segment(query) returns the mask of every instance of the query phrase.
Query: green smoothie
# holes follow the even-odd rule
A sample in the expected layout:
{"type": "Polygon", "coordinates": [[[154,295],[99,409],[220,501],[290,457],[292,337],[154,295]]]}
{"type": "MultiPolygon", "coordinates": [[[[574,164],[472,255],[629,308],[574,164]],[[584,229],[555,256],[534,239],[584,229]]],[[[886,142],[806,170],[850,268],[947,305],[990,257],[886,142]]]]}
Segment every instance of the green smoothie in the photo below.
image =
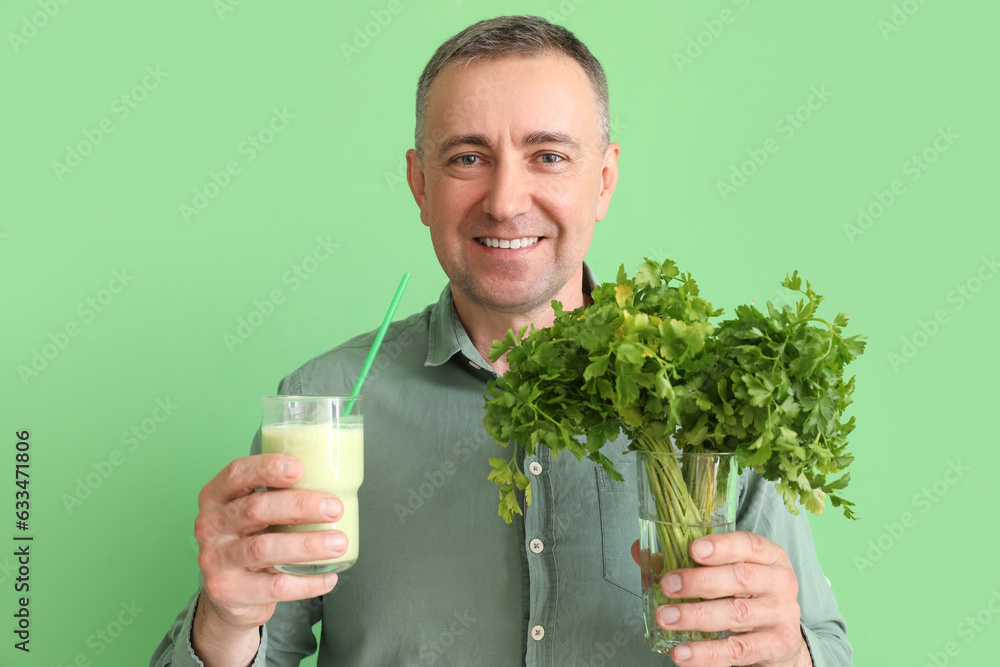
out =
{"type": "Polygon", "coordinates": [[[360,420],[346,417],[337,424],[284,424],[266,425],[262,427],[262,453],[281,453],[290,455],[302,461],[305,471],[302,479],[290,487],[320,491],[337,496],[344,505],[343,517],[335,523],[313,523],[270,527],[273,532],[298,532],[337,529],[345,533],[348,542],[346,552],[338,558],[275,566],[280,571],[296,574],[317,574],[347,570],[357,560],[359,541],[357,492],[363,481],[363,426],[360,420]]]}

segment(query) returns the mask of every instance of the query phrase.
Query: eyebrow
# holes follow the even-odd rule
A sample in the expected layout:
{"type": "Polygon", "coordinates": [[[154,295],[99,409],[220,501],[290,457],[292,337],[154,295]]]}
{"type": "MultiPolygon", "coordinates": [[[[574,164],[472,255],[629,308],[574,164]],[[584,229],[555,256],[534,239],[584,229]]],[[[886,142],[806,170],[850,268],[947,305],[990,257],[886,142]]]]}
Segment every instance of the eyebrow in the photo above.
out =
{"type": "MultiPolygon", "coordinates": [[[[580,143],[567,133],[559,131],[540,130],[531,132],[525,136],[522,143],[526,145],[553,144],[561,144],[580,149],[580,143]]],[[[458,135],[450,137],[440,144],[437,152],[439,157],[443,157],[456,147],[466,145],[478,146],[489,148],[491,144],[483,134],[469,134],[467,135],[458,135]]]]}
{"type": "Polygon", "coordinates": [[[483,134],[470,134],[468,135],[458,135],[450,137],[439,144],[437,152],[439,157],[445,157],[445,155],[458,146],[469,145],[489,147],[489,143],[483,134]]]}
{"type": "Polygon", "coordinates": [[[524,145],[533,145],[549,143],[568,145],[574,148],[581,148],[580,143],[570,135],[564,132],[558,131],[547,131],[543,130],[530,133],[524,139],[524,145]]]}

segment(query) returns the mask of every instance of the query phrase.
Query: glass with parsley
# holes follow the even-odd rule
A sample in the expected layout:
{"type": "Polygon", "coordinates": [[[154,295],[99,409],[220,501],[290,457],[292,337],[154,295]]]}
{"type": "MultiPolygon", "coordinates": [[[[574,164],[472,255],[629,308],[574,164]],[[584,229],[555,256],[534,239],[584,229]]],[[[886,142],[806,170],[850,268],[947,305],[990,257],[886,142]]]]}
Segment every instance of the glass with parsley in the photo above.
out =
{"type": "MultiPolygon", "coordinates": [[[[734,319],[714,322],[722,313],[700,296],[697,283],[668,259],[661,263],[647,259],[630,278],[621,267],[615,282],[600,284],[592,293],[594,304],[567,312],[556,301],[553,326],[510,333],[491,348],[491,361],[506,355],[510,369],[486,391],[484,426],[500,445],[512,447],[511,458],[492,458],[489,479],[499,486],[499,515],[507,522],[522,512],[519,494],[530,504],[530,482],[517,465],[519,446],[532,456],[540,443],[554,455],[564,451],[602,466],[612,479],[623,478],[600,449],[623,433],[630,439],[629,451],[686,454],[706,453],[725,454],[734,462],[714,487],[731,488],[739,471],[749,467],[774,484],[789,511],[797,515],[799,504],[819,515],[827,500],[853,519],[852,503],[839,495],[850,479],[844,471],[854,457],[845,450],[856,420],[843,418],[854,388],[854,378],[844,379],[844,367],[864,351],[864,335],[842,336],[849,317],[841,312],[830,322],[815,315],[822,298],[794,272],[781,283],[804,298],[778,309],[768,301],[766,314],[750,304],[736,307],[734,319]]],[[[679,506],[701,516],[715,512],[716,493],[686,483],[693,475],[679,466],[646,466],[638,466],[647,488],[661,489],[646,516],[666,525],[679,506]]],[[[658,577],[682,565],[665,554],[688,553],[689,542],[702,534],[695,530],[668,529],[657,533],[664,558],[658,577]]],[[[646,627],[657,627],[649,615],[646,627]]]]}

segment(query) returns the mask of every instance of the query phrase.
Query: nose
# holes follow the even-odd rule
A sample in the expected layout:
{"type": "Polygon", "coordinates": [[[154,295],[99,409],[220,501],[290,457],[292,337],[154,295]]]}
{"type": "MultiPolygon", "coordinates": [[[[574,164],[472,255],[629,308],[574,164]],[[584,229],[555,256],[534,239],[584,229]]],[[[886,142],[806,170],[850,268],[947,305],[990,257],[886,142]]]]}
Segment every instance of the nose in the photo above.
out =
{"type": "Polygon", "coordinates": [[[506,221],[528,212],[531,207],[530,176],[525,166],[519,159],[499,160],[493,173],[487,194],[484,200],[484,211],[498,221],[506,221]]]}

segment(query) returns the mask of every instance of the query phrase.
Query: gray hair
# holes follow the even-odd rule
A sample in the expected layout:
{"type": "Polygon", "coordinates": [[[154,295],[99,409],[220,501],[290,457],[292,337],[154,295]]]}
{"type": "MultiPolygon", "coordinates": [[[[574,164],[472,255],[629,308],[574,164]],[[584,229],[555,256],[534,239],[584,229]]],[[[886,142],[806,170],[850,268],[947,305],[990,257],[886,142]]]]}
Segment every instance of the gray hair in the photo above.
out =
{"type": "Polygon", "coordinates": [[[444,68],[451,65],[464,65],[481,60],[497,59],[513,55],[526,56],[537,56],[549,51],[559,52],[574,59],[586,73],[596,102],[602,149],[606,148],[610,140],[610,121],[608,87],[603,67],[582,42],[569,30],[537,16],[502,16],[476,23],[456,34],[440,46],[426,66],[418,82],[416,103],[415,150],[422,161],[423,154],[424,130],[428,92],[432,83],[444,68]]]}

